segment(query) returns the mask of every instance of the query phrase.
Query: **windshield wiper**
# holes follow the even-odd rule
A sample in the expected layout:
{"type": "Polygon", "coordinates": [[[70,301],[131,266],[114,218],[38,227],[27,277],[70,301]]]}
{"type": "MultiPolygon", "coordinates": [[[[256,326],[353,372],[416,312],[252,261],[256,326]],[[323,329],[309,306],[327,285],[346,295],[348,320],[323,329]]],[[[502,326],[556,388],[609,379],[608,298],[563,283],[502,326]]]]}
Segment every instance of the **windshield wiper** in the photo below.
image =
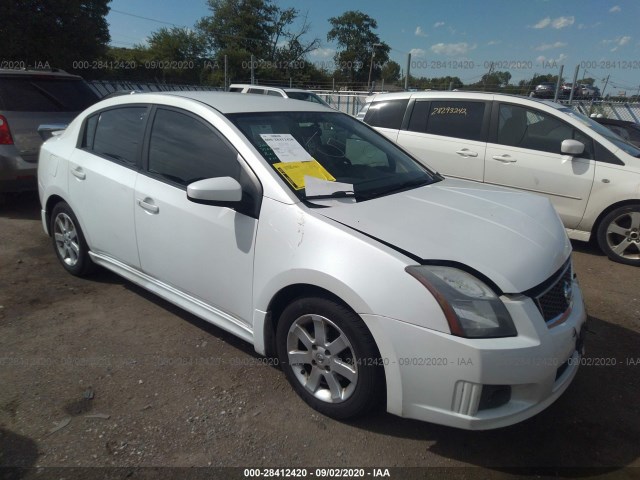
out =
{"type": "Polygon", "coordinates": [[[354,198],[356,195],[354,191],[341,190],[326,194],[307,196],[304,197],[305,200],[323,199],[340,198],[354,198]]]}

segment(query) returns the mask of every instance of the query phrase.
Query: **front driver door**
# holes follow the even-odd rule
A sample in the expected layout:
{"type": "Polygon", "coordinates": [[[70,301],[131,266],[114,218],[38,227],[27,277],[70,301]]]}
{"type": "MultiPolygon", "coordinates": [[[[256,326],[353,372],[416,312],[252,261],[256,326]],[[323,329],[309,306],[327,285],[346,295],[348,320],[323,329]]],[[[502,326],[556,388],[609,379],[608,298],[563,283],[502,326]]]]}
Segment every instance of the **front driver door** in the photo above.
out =
{"type": "Polygon", "coordinates": [[[154,278],[247,324],[251,324],[253,263],[257,218],[225,206],[215,206],[195,203],[187,199],[186,186],[199,179],[230,176],[243,183],[247,167],[240,164],[237,153],[216,129],[199,117],[185,111],[158,106],[152,121],[144,171],[137,179],[135,193],[135,216],[138,247],[142,270],[154,278]]]}
{"type": "Polygon", "coordinates": [[[492,124],[492,137],[487,146],[485,165],[485,182],[524,190],[547,196],[558,212],[566,228],[576,228],[584,214],[594,180],[595,169],[594,150],[592,139],[570,125],[550,114],[539,110],[512,104],[499,103],[492,124]],[[585,152],[580,156],[561,155],[560,147],[564,139],[575,139],[585,144],[585,152]]]}

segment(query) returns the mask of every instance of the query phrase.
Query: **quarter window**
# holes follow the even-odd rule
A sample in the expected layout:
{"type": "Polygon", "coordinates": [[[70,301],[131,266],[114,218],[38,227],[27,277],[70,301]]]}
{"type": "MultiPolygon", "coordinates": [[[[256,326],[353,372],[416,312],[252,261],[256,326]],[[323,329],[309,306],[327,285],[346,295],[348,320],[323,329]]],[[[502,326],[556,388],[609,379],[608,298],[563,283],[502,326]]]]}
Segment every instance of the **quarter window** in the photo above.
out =
{"type": "Polygon", "coordinates": [[[372,126],[377,127],[395,129],[400,129],[406,108],[408,103],[408,99],[404,100],[391,100],[372,103],[366,113],[364,118],[364,122],[372,126]]]}
{"type": "Polygon", "coordinates": [[[150,142],[148,170],[166,179],[184,186],[201,179],[228,176],[240,180],[240,165],[237,160],[237,154],[212,127],[191,116],[174,111],[162,109],[158,109],[154,119],[150,142]]]}
{"type": "Polygon", "coordinates": [[[143,135],[147,112],[147,107],[126,107],[103,111],[88,120],[82,145],[95,153],[126,164],[133,165],[137,163],[140,143],[143,135]],[[95,127],[95,133],[92,132],[95,127]]]}

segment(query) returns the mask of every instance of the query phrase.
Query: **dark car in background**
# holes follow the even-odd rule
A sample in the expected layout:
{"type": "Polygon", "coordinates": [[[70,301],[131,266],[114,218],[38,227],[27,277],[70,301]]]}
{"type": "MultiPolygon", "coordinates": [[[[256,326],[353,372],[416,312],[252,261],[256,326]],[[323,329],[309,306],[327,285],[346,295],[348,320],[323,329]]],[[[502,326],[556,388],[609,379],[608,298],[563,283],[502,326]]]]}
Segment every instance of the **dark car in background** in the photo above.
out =
{"type": "Polygon", "coordinates": [[[608,128],[626,141],[640,148],[640,124],[629,121],[597,117],[592,117],[592,119],[608,128]]]}
{"type": "Polygon", "coordinates": [[[552,82],[542,82],[536,86],[534,91],[533,91],[531,96],[538,98],[553,98],[555,95],[556,84],[552,82]]]}
{"type": "Polygon", "coordinates": [[[43,125],[60,126],[68,124],[78,113],[99,100],[99,96],[86,84],[82,78],[62,71],[16,70],[0,69],[0,193],[27,191],[37,189],[36,175],[39,149],[43,141],[38,132],[38,128],[43,125]]]}

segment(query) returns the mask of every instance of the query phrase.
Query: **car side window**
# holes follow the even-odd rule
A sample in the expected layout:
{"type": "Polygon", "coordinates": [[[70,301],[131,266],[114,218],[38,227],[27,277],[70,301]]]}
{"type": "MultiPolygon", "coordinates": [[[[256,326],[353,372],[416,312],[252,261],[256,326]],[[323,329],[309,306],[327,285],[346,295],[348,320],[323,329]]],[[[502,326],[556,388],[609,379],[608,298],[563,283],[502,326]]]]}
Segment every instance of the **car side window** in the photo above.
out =
{"type": "Polygon", "coordinates": [[[377,127],[395,129],[400,129],[408,103],[408,99],[402,100],[392,100],[376,102],[372,103],[368,109],[364,118],[364,122],[372,126],[377,127]]]}
{"type": "Polygon", "coordinates": [[[89,119],[86,125],[85,136],[83,140],[83,147],[99,155],[130,165],[136,165],[139,154],[139,148],[143,137],[148,108],[137,106],[111,109],[103,111],[89,119]]]}
{"type": "MultiPolygon", "coordinates": [[[[426,119],[426,128],[423,133],[446,136],[470,140],[482,140],[483,122],[486,104],[483,102],[459,101],[431,101],[426,119]]],[[[416,117],[416,125],[420,122],[416,117]]],[[[419,111],[416,115],[420,113],[425,114],[419,111]]]]}
{"type": "Polygon", "coordinates": [[[497,143],[516,147],[561,154],[561,144],[564,139],[575,139],[585,144],[585,152],[581,157],[586,158],[593,158],[593,143],[590,138],[568,124],[549,114],[536,110],[509,104],[500,104],[498,126],[497,143]]]}
{"type": "Polygon", "coordinates": [[[258,88],[249,88],[247,93],[256,94],[263,94],[266,92],[262,89],[258,88]]]}
{"type": "Polygon", "coordinates": [[[229,176],[239,181],[241,168],[237,158],[237,154],[214,128],[195,117],[172,110],[158,108],[156,112],[151,133],[148,158],[148,171],[161,176],[166,180],[185,186],[200,179],[229,176]]]}
{"type": "Polygon", "coordinates": [[[270,90],[266,91],[267,95],[282,97],[282,96],[279,92],[270,90]]]}

